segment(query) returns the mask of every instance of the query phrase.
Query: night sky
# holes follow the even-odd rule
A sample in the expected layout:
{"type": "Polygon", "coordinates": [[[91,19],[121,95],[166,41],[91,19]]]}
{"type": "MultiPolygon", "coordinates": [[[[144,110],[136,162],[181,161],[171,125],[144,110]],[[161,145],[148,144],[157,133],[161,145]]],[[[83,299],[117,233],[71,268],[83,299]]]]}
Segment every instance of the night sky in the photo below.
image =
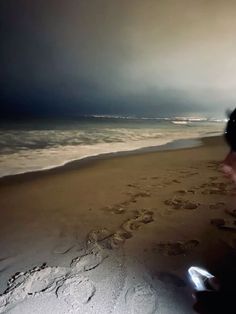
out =
{"type": "Polygon", "coordinates": [[[40,117],[75,116],[83,114],[120,114],[150,116],[167,116],[171,115],[198,114],[224,117],[226,108],[233,108],[236,102],[236,1],[197,0],[45,0],[0,0],[0,95],[1,117],[40,117]]]}

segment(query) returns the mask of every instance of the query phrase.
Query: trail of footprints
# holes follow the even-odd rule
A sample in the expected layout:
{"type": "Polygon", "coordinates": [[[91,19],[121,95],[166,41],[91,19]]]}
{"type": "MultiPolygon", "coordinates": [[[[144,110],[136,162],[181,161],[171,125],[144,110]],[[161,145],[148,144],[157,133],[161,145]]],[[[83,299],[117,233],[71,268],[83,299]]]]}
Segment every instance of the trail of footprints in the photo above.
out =
{"type": "Polygon", "coordinates": [[[91,231],[88,235],[86,241],[86,245],[83,255],[79,256],[72,260],[70,267],[49,267],[45,263],[30,270],[25,272],[19,272],[10,278],[5,291],[0,297],[0,313],[4,312],[23,300],[27,298],[40,296],[44,294],[52,293],[69,305],[75,313],[78,312],[80,305],[89,303],[97,291],[93,282],[88,277],[84,276],[85,272],[93,270],[101,264],[109,255],[109,250],[114,250],[119,249],[124,245],[125,241],[133,236],[133,232],[137,230],[143,225],[153,221],[153,212],[144,209],[137,212],[134,217],[126,221],[113,233],[105,228],[91,231]]]}
{"type": "MultiPolygon", "coordinates": [[[[85,276],[85,272],[92,270],[99,266],[109,255],[109,250],[119,250],[124,245],[126,240],[130,239],[133,235],[140,227],[153,221],[153,212],[149,210],[144,209],[137,211],[134,217],[123,222],[118,229],[113,232],[105,228],[93,230],[87,235],[84,253],[72,260],[70,267],[49,267],[45,263],[28,271],[17,273],[9,279],[7,289],[0,297],[0,313],[4,312],[23,300],[27,298],[39,296],[45,293],[51,293],[71,306],[74,311],[78,312],[80,304],[86,304],[90,302],[96,293],[96,288],[94,283],[90,279],[85,276]]],[[[235,195],[235,189],[231,187],[226,183],[221,182],[217,182],[218,176],[212,176],[207,183],[202,184],[201,186],[192,188],[189,190],[179,190],[175,193],[183,195],[190,193],[193,195],[199,192],[203,194],[222,195],[235,195]]],[[[189,253],[199,245],[199,240],[190,240],[183,242],[167,242],[154,244],[152,250],[161,254],[168,256],[175,256],[189,253]]],[[[141,191],[139,184],[133,183],[129,183],[128,188],[137,190],[131,192],[128,200],[104,209],[117,214],[123,214],[131,203],[136,203],[139,198],[152,196],[149,190],[141,191]]],[[[181,197],[177,197],[163,202],[173,209],[197,209],[200,204],[196,202],[186,200],[181,197]]],[[[224,220],[214,219],[211,223],[220,228],[234,228],[236,231],[236,219],[228,225],[224,220]]],[[[158,182],[159,177],[151,177],[152,182],[156,182],[159,184],[152,184],[146,187],[157,187],[164,186],[171,183],[176,184],[182,183],[177,179],[163,183],[158,182]]],[[[131,293],[136,296],[146,294],[147,289],[141,290],[136,286],[134,291],[128,291],[127,295],[131,293]]],[[[225,202],[217,202],[209,205],[209,209],[221,209],[225,207],[225,202]]],[[[186,171],[181,173],[181,178],[186,178],[199,173],[193,172],[186,171]]],[[[218,170],[219,162],[209,162],[208,167],[214,170],[218,170]]],[[[152,300],[155,293],[151,290],[148,294],[155,309],[157,304],[152,300]]],[[[54,251],[59,254],[64,254],[69,251],[65,248],[54,251]]],[[[228,211],[228,214],[235,218],[236,214],[235,210],[228,211]]],[[[131,308],[137,306],[136,300],[131,308]]],[[[162,276],[162,280],[170,280],[167,278],[162,276]]],[[[143,181],[149,178],[142,178],[143,181]]]]}
{"type": "Polygon", "coordinates": [[[190,210],[198,208],[198,206],[201,204],[192,201],[186,200],[185,200],[182,198],[172,198],[174,199],[166,200],[165,199],[164,203],[174,209],[188,209],[190,210]]]}
{"type": "Polygon", "coordinates": [[[143,209],[139,210],[134,218],[129,219],[121,224],[121,226],[113,233],[109,230],[105,228],[97,230],[94,230],[89,233],[87,237],[87,245],[90,246],[96,244],[94,243],[99,243],[103,248],[112,249],[116,249],[121,247],[125,242],[125,241],[133,236],[133,232],[139,229],[143,224],[147,224],[153,221],[153,212],[149,210],[143,209]]]}

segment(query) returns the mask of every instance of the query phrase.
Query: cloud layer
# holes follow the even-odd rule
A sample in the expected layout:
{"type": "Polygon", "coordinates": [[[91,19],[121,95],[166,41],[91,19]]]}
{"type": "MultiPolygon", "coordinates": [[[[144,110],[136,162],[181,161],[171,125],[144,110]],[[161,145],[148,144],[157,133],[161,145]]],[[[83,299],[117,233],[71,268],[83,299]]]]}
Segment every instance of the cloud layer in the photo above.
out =
{"type": "Polygon", "coordinates": [[[2,0],[0,4],[1,48],[0,55],[1,79],[0,94],[2,112],[14,115],[41,114],[52,115],[90,113],[127,113],[152,115],[191,114],[195,113],[223,115],[226,108],[233,108],[236,101],[236,63],[235,16],[236,2],[232,1],[206,0],[202,1],[188,0],[149,0],[145,1],[137,0],[124,1],[106,0],[31,1],[27,0],[2,0]]]}

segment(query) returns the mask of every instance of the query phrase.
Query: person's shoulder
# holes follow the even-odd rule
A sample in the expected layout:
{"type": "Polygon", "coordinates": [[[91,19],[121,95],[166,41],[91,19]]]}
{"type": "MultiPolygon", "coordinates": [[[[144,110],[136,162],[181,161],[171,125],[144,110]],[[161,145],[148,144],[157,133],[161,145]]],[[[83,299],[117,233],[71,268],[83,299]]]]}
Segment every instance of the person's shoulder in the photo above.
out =
{"type": "Polygon", "coordinates": [[[232,120],[236,120],[236,107],[231,113],[229,117],[231,121],[232,120]]]}

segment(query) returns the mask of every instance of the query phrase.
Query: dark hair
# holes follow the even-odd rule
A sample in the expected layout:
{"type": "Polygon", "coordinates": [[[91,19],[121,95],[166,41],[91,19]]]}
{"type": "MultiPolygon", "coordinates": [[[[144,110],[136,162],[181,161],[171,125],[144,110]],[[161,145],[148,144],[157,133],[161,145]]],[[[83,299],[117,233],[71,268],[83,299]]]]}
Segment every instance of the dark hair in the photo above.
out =
{"type": "Polygon", "coordinates": [[[236,109],[234,109],[234,111],[230,114],[229,119],[226,126],[225,133],[225,138],[232,151],[236,151],[236,109]]]}

